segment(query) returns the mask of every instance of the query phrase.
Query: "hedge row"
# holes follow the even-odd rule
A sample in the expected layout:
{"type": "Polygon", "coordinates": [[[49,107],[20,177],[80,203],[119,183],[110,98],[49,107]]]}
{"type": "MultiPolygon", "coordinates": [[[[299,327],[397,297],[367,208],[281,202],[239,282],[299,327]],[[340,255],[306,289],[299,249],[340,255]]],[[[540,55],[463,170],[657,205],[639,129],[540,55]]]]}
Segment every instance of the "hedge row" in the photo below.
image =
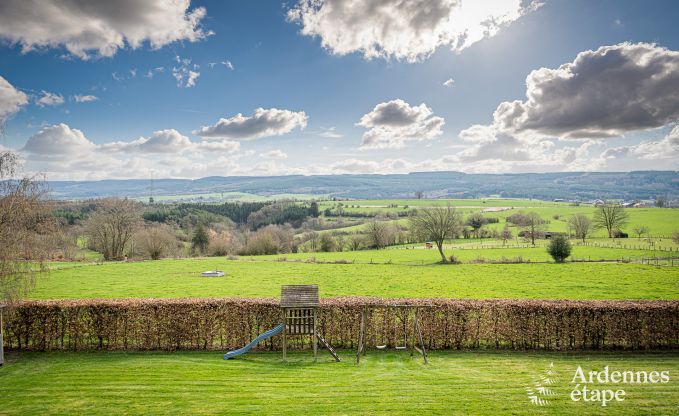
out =
{"type": "MultiPolygon", "coordinates": [[[[583,349],[658,349],[679,347],[679,301],[611,301],[419,299],[333,298],[322,300],[319,312],[319,325],[324,336],[333,346],[341,348],[356,348],[362,309],[367,310],[367,346],[384,345],[394,346],[403,343],[404,326],[398,316],[398,309],[385,307],[396,303],[426,306],[419,309],[420,321],[425,344],[430,349],[533,349],[556,350],[583,349]]],[[[226,350],[240,347],[258,334],[278,324],[282,314],[275,299],[202,298],[196,299],[64,300],[60,301],[29,301],[18,305],[6,312],[5,337],[6,348],[25,350],[200,350],[226,350]]],[[[282,337],[273,337],[258,347],[265,349],[280,349],[282,337]]],[[[291,340],[293,348],[308,348],[310,338],[296,337],[291,340]]],[[[415,339],[411,316],[406,329],[410,343],[415,339]]]]}

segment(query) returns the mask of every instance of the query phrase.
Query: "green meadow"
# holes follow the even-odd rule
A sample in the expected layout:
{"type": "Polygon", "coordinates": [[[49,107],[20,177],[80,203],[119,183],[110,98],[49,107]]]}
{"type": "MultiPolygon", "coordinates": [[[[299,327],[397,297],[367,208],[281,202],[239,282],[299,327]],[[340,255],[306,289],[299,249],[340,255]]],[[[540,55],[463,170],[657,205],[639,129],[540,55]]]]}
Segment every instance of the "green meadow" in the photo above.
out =
{"type": "MultiPolygon", "coordinates": [[[[307,262],[260,260],[228,260],[221,258],[185,259],[95,264],[74,264],[53,270],[48,274],[40,277],[29,297],[36,299],[179,297],[220,297],[233,296],[256,297],[277,297],[282,284],[317,283],[322,297],[346,296],[472,298],[627,299],[679,299],[679,274],[673,267],[658,267],[633,263],[599,262],[588,263],[476,264],[443,265],[437,264],[414,265],[402,264],[323,264],[307,262]],[[201,277],[200,272],[214,269],[225,270],[225,277],[211,278],[201,277]]],[[[431,256],[437,255],[429,250],[431,256]]]]}

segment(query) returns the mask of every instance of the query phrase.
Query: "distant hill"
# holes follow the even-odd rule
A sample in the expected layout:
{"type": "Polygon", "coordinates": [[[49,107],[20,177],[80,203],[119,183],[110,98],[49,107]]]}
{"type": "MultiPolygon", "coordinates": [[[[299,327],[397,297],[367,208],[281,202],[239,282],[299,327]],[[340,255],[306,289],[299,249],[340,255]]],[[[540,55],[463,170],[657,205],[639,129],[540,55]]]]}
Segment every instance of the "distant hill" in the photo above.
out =
{"type": "Polygon", "coordinates": [[[517,198],[553,199],[557,198],[582,200],[601,199],[652,199],[659,195],[666,195],[671,199],[679,199],[679,171],[641,171],[637,172],[541,173],[519,174],[469,174],[457,172],[427,172],[404,174],[378,175],[374,174],[302,176],[298,175],[265,177],[208,177],[195,180],[169,179],[154,179],[152,186],[149,179],[87,181],[50,181],[49,186],[52,196],[57,199],[83,199],[107,196],[142,198],[151,195],[189,195],[239,192],[260,195],[297,194],[307,194],[356,199],[389,199],[412,198],[419,190],[428,198],[469,198],[493,196],[517,198]]]}

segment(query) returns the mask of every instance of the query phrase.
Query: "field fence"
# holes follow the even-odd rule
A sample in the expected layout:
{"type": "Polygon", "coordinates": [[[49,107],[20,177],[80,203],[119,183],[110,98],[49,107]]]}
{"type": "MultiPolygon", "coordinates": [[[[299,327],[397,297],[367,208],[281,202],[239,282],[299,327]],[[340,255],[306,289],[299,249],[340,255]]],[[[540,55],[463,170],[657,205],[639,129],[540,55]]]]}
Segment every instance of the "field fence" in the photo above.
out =
{"type": "MultiPolygon", "coordinates": [[[[394,308],[385,307],[394,303],[425,306],[418,311],[426,348],[432,349],[520,349],[543,350],[600,349],[656,349],[679,348],[679,301],[494,300],[444,299],[384,299],[351,297],[323,299],[319,311],[320,331],[333,346],[340,348],[356,348],[362,309],[367,308],[367,347],[381,345],[395,346],[402,343],[405,333],[411,341],[415,339],[413,325],[408,323],[405,332],[394,308]]],[[[280,309],[275,299],[201,298],[194,299],[63,300],[59,301],[29,301],[16,305],[6,312],[4,343],[8,350],[227,350],[240,347],[256,336],[280,323],[280,309]]],[[[281,337],[274,337],[258,345],[259,349],[278,350],[281,346],[281,337]]],[[[310,337],[292,337],[291,348],[301,349],[310,347],[310,337]]]]}

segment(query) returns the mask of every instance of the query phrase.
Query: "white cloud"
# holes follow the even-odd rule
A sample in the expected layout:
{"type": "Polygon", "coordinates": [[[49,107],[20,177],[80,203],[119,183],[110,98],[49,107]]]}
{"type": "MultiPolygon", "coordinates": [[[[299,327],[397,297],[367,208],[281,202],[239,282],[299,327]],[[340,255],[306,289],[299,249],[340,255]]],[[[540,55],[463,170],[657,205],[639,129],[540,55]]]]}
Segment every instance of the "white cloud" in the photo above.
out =
{"type": "Polygon", "coordinates": [[[96,1],[78,0],[3,0],[0,4],[0,38],[15,44],[21,45],[23,52],[29,52],[35,49],[63,47],[70,53],[84,60],[95,56],[111,57],[120,49],[126,46],[137,49],[147,42],[154,50],[177,41],[196,42],[213,33],[204,31],[200,25],[206,14],[205,8],[199,7],[189,10],[191,0],[147,0],[143,1],[129,0],[96,1]]]}
{"type": "Polygon", "coordinates": [[[192,133],[201,137],[212,138],[222,138],[240,140],[253,140],[264,137],[283,135],[290,132],[296,128],[303,129],[306,127],[308,118],[304,111],[296,112],[274,108],[266,109],[257,107],[252,116],[244,116],[240,113],[228,119],[221,118],[217,123],[211,126],[204,126],[192,133]]]}
{"type": "Polygon", "coordinates": [[[36,104],[41,107],[48,106],[56,106],[64,104],[64,99],[62,95],[49,92],[43,90],[41,97],[36,100],[36,104]]]}
{"type": "Polygon", "coordinates": [[[72,97],[75,102],[79,103],[83,103],[95,101],[99,100],[98,96],[92,95],[76,95],[72,97]]]}
{"type": "Polygon", "coordinates": [[[18,112],[24,106],[28,103],[28,96],[24,93],[13,86],[4,78],[0,75],[0,125],[4,124],[4,122],[18,112]]]}
{"type": "Polygon", "coordinates": [[[363,134],[361,149],[400,148],[408,141],[417,141],[434,139],[442,134],[442,128],[445,122],[442,117],[434,116],[432,110],[423,103],[418,106],[411,106],[401,99],[381,103],[375,106],[372,111],[364,115],[357,124],[369,130],[363,134]]]}
{"type": "Polygon", "coordinates": [[[679,53],[649,44],[635,44],[624,43],[579,53],[573,62],[562,65],[557,69],[542,68],[531,72],[527,79],[526,101],[503,102],[496,108],[491,125],[474,125],[460,132],[459,139],[466,145],[452,157],[452,161],[474,165],[472,169],[486,168],[493,169],[492,164],[502,165],[504,169],[526,171],[563,170],[595,170],[605,168],[624,169],[657,168],[639,160],[663,160],[662,167],[671,166],[664,162],[677,157],[677,146],[679,130],[675,129],[662,140],[646,140],[635,145],[610,147],[595,155],[594,148],[606,144],[597,139],[620,136],[624,133],[660,127],[679,120],[679,53]],[[577,147],[568,145],[568,140],[581,142],[577,147]]]}
{"type": "Polygon", "coordinates": [[[82,131],[72,128],[62,123],[45,127],[37,133],[30,137],[25,145],[21,150],[35,155],[48,157],[53,156],[73,156],[94,150],[96,146],[86,138],[82,131]]]}
{"type": "Polygon", "coordinates": [[[279,149],[275,149],[267,152],[261,153],[258,155],[263,158],[268,159],[282,160],[287,159],[288,155],[284,152],[279,149]]]}
{"type": "Polygon", "coordinates": [[[444,81],[442,85],[446,87],[452,88],[454,86],[455,82],[452,78],[450,78],[445,81],[444,81]]]}
{"type": "Polygon", "coordinates": [[[527,78],[526,101],[502,102],[494,113],[495,123],[501,130],[516,133],[529,131],[566,138],[614,137],[630,131],[659,127],[679,119],[679,52],[645,43],[623,43],[579,53],[573,62],[562,65],[556,69],[542,68],[531,72],[527,78]]]}
{"type": "Polygon", "coordinates": [[[106,143],[100,146],[102,151],[154,154],[176,154],[187,151],[206,151],[226,153],[231,153],[239,150],[241,145],[237,142],[229,141],[210,141],[193,142],[186,136],[174,129],[154,131],[150,137],[141,137],[133,141],[121,141],[106,143]]]}
{"type": "Polygon", "coordinates": [[[215,62],[211,62],[207,64],[211,67],[209,68],[214,68],[216,65],[221,64],[219,65],[224,65],[227,69],[234,70],[235,68],[231,61],[229,60],[223,60],[225,61],[215,62]]]}
{"type": "Polygon", "coordinates": [[[679,125],[677,125],[661,140],[656,141],[652,140],[643,141],[635,145],[614,147],[608,149],[601,154],[603,159],[636,158],[650,160],[658,160],[669,159],[675,161],[675,166],[679,165],[679,125]]]}
{"type": "Polygon", "coordinates": [[[320,38],[322,46],[334,54],[343,55],[359,51],[367,59],[392,57],[413,62],[429,57],[438,47],[446,47],[458,52],[485,38],[493,37],[500,29],[540,6],[537,1],[512,0],[417,0],[410,1],[396,0],[300,0],[288,13],[288,20],[301,24],[301,34],[320,38]]]}
{"type": "Polygon", "coordinates": [[[176,55],[175,61],[179,63],[179,67],[172,67],[172,74],[177,82],[177,86],[181,88],[189,88],[195,86],[195,82],[200,75],[200,72],[196,71],[199,69],[199,65],[195,64],[192,64],[192,60],[187,58],[183,58],[183,59],[176,55]]]}
{"type": "Polygon", "coordinates": [[[327,138],[340,138],[344,137],[343,134],[336,132],[336,128],[334,127],[331,127],[327,128],[321,128],[321,133],[320,131],[319,136],[327,138]]]}

